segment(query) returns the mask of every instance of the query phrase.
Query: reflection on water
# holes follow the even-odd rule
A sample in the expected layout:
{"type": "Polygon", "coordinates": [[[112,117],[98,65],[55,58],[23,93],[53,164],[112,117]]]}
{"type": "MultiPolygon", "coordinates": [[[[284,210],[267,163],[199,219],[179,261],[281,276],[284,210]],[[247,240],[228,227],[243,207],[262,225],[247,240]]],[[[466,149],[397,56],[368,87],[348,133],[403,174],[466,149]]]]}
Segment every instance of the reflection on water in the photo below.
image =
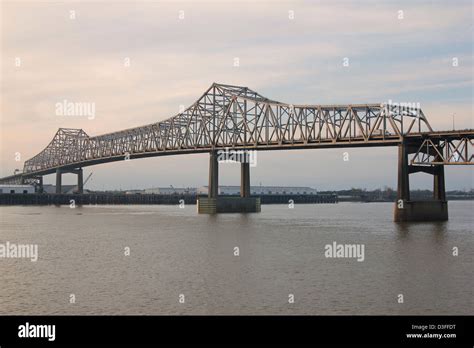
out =
{"type": "Polygon", "coordinates": [[[38,243],[39,261],[33,262],[22,259],[0,259],[0,314],[473,314],[473,308],[473,202],[450,202],[450,221],[442,223],[392,223],[393,205],[387,203],[320,205],[297,205],[291,210],[287,205],[263,206],[260,214],[197,215],[195,206],[134,206],[34,207],[1,207],[0,243],[38,243]],[[363,262],[348,258],[325,258],[325,245],[334,243],[365,244],[365,258],[363,262]],[[69,304],[70,293],[75,295],[77,303],[69,304]],[[185,304],[179,304],[179,294],[185,294],[185,304]],[[294,295],[296,303],[288,303],[289,293],[294,295]],[[397,303],[398,294],[403,294],[404,304],[397,303]],[[130,248],[130,256],[124,256],[124,248],[130,248]],[[459,249],[459,256],[453,256],[454,247],[459,249]],[[237,246],[240,255],[234,255],[237,246]]]}
{"type": "Polygon", "coordinates": [[[396,231],[401,239],[407,238],[410,233],[414,233],[422,226],[433,233],[429,233],[436,238],[436,242],[441,243],[445,236],[446,231],[447,233],[448,222],[418,222],[410,223],[404,222],[394,223],[396,231]]]}

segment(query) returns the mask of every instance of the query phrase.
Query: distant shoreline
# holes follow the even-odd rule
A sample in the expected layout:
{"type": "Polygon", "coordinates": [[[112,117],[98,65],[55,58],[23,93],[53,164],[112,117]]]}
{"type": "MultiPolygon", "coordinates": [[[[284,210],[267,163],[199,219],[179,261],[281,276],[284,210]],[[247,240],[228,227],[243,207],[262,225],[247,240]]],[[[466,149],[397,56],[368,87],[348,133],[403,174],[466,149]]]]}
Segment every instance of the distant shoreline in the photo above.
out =
{"type": "MultiPolygon", "coordinates": [[[[176,205],[183,204],[195,205],[198,197],[207,197],[203,195],[199,196],[187,194],[173,194],[169,195],[151,194],[98,193],[72,194],[50,194],[46,193],[22,194],[9,194],[5,193],[0,195],[0,205],[72,205],[115,205],[176,205]]],[[[261,204],[286,204],[290,203],[299,204],[335,204],[341,202],[357,202],[364,203],[387,202],[391,203],[395,202],[396,198],[368,195],[340,196],[336,194],[320,193],[322,194],[304,195],[291,194],[279,195],[254,195],[261,198],[261,204]]],[[[447,201],[464,200],[474,200],[474,197],[470,195],[463,196],[447,194],[447,201]]],[[[413,197],[414,200],[429,200],[430,196],[418,198],[413,197]]]]}

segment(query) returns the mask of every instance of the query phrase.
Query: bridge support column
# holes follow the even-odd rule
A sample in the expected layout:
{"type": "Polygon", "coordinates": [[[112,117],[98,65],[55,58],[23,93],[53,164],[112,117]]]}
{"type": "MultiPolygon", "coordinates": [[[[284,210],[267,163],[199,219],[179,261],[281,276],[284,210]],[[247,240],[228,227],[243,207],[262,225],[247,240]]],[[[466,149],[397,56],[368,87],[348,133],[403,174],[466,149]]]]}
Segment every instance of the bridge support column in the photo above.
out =
{"type": "Polygon", "coordinates": [[[397,197],[397,201],[409,201],[410,199],[409,177],[408,156],[408,147],[404,144],[398,145],[398,174],[397,197]]]}
{"type": "Polygon", "coordinates": [[[209,173],[208,195],[208,198],[217,198],[218,196],[218,178],[219,174],[218,165],[218,158],[217,151],[212,151],[210,152],[209,173]]]}
{"type": "Polygon", "coordinates": [[[77,171],[77,178],[78,182],[77,187],[77,193],[83,194],[83,169],[81,168],[80,167],[77,171]]]}
{"type": "Polygon", "coordinates": [[[260,198],[250,197],[250,170],[248,161],[245,163],[241,163],[241,197],[223,196],[218,196],[218,156],[216,151],[210,152],[209,177],[209,189],[207,198],[199,197],[197,203],[198,213],[208,214],[223,213],[237,213],[260,212],[260,198]]]}
{"type": "Polygon", "coordinates": [[[446,201],[445,184],[444,165],[434,166],[433,185],[433,197],[435,200],[446,201]]]}
{"type": "Polygon", "coordinates": [[[240,195],[241,197],[246,198],[250,197],[250,167],[248,161],[246,162],[242,162],[241,165],[241,176],[240,195]]]}
{"type": "Polygon", "coordinates": [[[44,192],[43,185],[43,176],[39,176],[38,178],[38,182],[36,190],[37,193],[42,193],[44,192]]]}
{"type": "Polygon", "coordinates": [[[56,169],[56,194],[61,194],[62,192],[62,172],[60,168],[56,169]]]}
{"type": "Polygon", "coordinates": [[[398,176],[397,199],[395,203],[394,216],[394,221],[399,222],[422,221],[444,221],[448,220],[448,210],[445,192],[444,175],[444,166],[440,166],[430,167],[409,165],[408,156],[411,153],[416,152],[416,147],[411,146],[404,143],[398,146],[398,176]],[[421,201],[412,201],[410,198],[409,173],[421,172],[433,175],[433,200],[421,201]]]}

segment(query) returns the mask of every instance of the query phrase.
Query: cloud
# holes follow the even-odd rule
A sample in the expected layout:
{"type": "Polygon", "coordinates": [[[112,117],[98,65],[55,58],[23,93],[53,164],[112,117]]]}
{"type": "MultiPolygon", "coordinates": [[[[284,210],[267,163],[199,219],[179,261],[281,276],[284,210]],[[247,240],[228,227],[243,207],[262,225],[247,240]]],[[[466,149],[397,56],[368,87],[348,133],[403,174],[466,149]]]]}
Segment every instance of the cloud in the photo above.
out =
{"type": "MultiPolygon", "coordinates": [[[[469,109],[472,93],[472,56],[470,50],[471,4],[467,1],[453,5],[442,2],[414,3],[408,1],[383,3],[372,1],[352,3],[339,1],[299,2],[290,1],[274,2],[142,2],[136,3],[76,2],[56,3],[40,2],[2,2],[2,104],[1,175],[9,174],[19,164],[12,161],[14,152],[19,151],[27,158],[33,156],[45,146],[59,127],[83,128],[88,134],[94,135],[163,120],[177,113],[181,105],[190,106],[212,82],[245,85],[272,99],[293,103],[337,103],[382,102],[388,99],[404,101],[419,101],[428,108],[433,127],[440,129],[448,125],[448,115],[456,113],[457,125],[472,125],[472,113],[469,109]],[[93,120],[55,116],[54,104],[64,100],[95,102],[97,117],[93,120]],[[15,57],[21,57],[22,67],[14,67],[15,57]],[[452,67],[452,57],[459,58],[459,67],[452,67]],[[347,69],[341,65],[346,56],[351,63],[347,69]],[[131,67],[124,67],[124,58],[130,58],[131,67]],[[239,58],[240,67],[233,67],[234,58],[239,58]],[[288,11],[294,11],[294,19],[290,20],[288,11]],[[76,19],[70,19],[71,10],[75,11],[76,19]],[[184,19],[179,19],[180,11],[184,11],[184,19]],[[403,11],[403,19],[398,19],[399,11],[403,11]]],[[[141,161],[136,165],[145,169],[151,162],[141,161]]],[[[291,154],[284,153],[278,158],[290,158],[291,154]]],[[[166,177],[171,182],[176,176],[166,177]]]]}

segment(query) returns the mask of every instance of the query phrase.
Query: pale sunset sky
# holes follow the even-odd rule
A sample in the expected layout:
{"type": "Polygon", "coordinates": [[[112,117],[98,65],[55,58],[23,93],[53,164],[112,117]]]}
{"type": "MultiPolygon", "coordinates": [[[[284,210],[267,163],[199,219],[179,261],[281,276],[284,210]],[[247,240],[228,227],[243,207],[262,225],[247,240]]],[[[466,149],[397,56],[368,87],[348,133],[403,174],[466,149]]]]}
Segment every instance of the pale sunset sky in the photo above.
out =
{"type": "MultiPolygon", "coordinates": [[[[389,101],[419,103],[434,130],[451,130],[454,122],[457,129],[474,128],[473,103],[473,5],[470,1],[134,1],[1,1],[1,107],[0,176],[9,175],[48,144],[59,127],[81,128],[91,136],[161,121],[178,113],[180,105],[189,106],[214,82],[246,86],[271,99],[294,104],[333,104],[380,103],[389,101]],[[95,118],[55,115],[55,104],[64,100],[95,103],[95,118]],[[15,161],[15,153],[21,154],[21,161],[15,161]],[[348,58],[349,66],[343,67],[344,58],[348,58]],[[237,57],[240,66],[233,66],[237,57]]],[[[357,187],[372,189],[387,186],[396,187],[397,148],[375,148],[258,152],[258,166],[251,171],[251,185],[310,186],[321,190],[357,187]],[[349,152],[349,161],[343,161],[343,152],[349,152]]],[[[85,167],[85,175],[94,174],[86,189],[128,189],[164,186],[185,187],[206,185],[208,176],[208,154],[150,158],[85,167]]],[[[446,167],[446,189],[470,189],[474,187],[474,167],[446,167]]],[[[241,176],[238,164],[221,164],[221,185],[238,185],[241,176]]],[[[420,173],[412,176],[412,188],[432,188],[432,177],[420,173]]],[[[64,183],[74,183],[75,175],[65,175],[64,183]]],[[[45,183],[53,183],[54,175],[45,177],[45,183]]]]}

